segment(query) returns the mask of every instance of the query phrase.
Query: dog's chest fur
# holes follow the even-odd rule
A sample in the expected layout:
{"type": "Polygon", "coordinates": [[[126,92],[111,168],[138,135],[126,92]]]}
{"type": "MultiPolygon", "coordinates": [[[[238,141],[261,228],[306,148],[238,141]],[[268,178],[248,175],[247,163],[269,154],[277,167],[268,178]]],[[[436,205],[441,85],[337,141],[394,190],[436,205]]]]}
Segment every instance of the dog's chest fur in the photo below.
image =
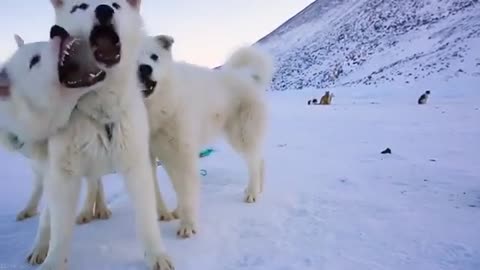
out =
{"type": "Polygon", "coordinates": [[[142,151],[143,143],[148,146],[148,125],[146,111],[141,94],[133,83],[131,89],[115,89],[115,92],[103,89],[81,100],[78,107],[74,111],[70,122],[66,130],[60,135],[61,139],[56,141],[60,144],[56,148],[67,147],[67,150],[61,150],[63,157],[56,157],[60,160],[68,160],[63,165],[69,168],[63,168],[78,176],[100,176],[125,170],[124,166],[133,166],[133,162],[125,162],[126,159],[134,157],[136,151],[142,151]]]}
{"type": "Polygon", "coordinates": [[[88,94],[81,98],[77,105],[77,109],[89,117],[97,121],[102,124],[108,124],[113,123],[119,120],[119,117],[122,113],[121,99],[118,93],[109,89],[103,89],[101,90],[92,92],[88,94]]]}

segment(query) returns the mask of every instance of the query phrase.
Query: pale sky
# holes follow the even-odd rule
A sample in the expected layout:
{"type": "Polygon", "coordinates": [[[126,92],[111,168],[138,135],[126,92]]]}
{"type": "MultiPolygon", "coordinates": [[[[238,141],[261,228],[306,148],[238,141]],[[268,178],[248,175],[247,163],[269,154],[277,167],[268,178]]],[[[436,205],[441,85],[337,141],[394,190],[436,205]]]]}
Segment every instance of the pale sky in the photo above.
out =
{"type": "MultiPolygon", "coordinates": [[[[142,14],[149,34],[169,34],[175,38],[174,51],[174,57],[178,60],[184,60],[196,64],[212,67],[221,64],[228,54],[237,47],[246,44],[251,44],[268,33],[312,2],[312,0],[183,0],[142,0],[142,14]]],[[[50,0],[1,0],[0,15],[0,62],[4,61],[16,48],[13,36],[14,32],[20,35],[28,42],[48,39],[49,29],[53,21],[53,10],[50,4],[50,0]]]]}

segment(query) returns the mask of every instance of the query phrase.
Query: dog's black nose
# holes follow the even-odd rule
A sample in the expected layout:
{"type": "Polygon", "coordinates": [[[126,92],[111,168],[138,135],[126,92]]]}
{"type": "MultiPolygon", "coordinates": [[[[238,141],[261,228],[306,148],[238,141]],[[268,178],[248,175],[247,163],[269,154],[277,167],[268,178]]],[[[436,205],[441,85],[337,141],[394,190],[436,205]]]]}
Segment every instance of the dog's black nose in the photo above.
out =
{"type": "Polygon", "coordinates": [[[150,77],[152,75],[153,71],[152,67],[150,65],[142,64],[139,67],[138,71],[140,75],[141,76],[145,78],[146,77],[150,77]]]}
{"type": "Polygon", "coordinates": [[[100,5],[95,9],[95,13],[96,17],[101,25],[103,25],[110,24],[113,17],[114,11],[114,9],[108,5],[106,5],[102,4],[104,5],[100,5]]]}

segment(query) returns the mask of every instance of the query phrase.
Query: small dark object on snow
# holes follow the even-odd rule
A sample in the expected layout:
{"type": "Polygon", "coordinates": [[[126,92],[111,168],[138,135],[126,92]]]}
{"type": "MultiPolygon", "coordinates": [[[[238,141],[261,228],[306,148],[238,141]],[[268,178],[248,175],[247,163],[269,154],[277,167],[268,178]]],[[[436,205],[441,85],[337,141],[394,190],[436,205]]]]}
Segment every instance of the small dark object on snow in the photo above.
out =
{"type": "Polygon", "coordinates": [[[423,105],[427,103],[428,98],[431,93],[428,89],[424,94],[422,94],[418,100],[418,104],[421,105],[423,105]]]}
{"type": "Polygon", "coordinates": [[[385,150],[380,153],[382,154],[392,154],[392,152],[390,148],[389,148],[385,149],[385,150]]]}
{"type": "Polygon", "coordinates": [[[436,162],[438,160],[434,159],[430,159],[431,162],[436,162]]]}
{"type": "Polygon", "coordinates": [[[310,105],[317,105],[318,104],[318,100],[315,98],[311,100],[308,100],[307,104],[310,105]]]}

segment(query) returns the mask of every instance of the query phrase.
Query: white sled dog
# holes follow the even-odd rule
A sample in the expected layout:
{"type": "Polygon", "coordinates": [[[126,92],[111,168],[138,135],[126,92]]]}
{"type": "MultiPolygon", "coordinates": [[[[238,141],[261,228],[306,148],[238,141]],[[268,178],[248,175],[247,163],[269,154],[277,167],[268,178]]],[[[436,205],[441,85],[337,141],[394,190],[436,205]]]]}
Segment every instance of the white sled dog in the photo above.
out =
{"type": "Polygon", "coordinates": [[[51,41],[37,42],[25,44],[23,40],[17,36],[17,43],[20,47],[5,63],[0,69],[0,131],[8,135],[7,137],[14,142],[27,141],[40,141],[44,140],[66,125],[74,108],[80,97],[102,85],[105,78],[105,72],[99,68],[92,57],[88,57],[87,49],[90,50],[85,42],[74,38],[65,33],[61,36],[52,36],[51,41]],[[78,70],[69,69],[73,65],[78,65],[78,70]]]}
{"type": "Polygon", "coordinates": [[[19,220],[32,216],[36,213],[42,190],[41,176],[44,172],[46,160],[46,139],[66,125],[79,98],[89,92],[101,86],[106,74],[97,64],[91,53],[90,48],[87,41],[74,38],[62,29],[55,26],[51,28],[52,39],[48,41],[30,43],[26,44],[20,36],[15,35],[18,49],[1,70],[1,87],[2,98],[0,102],[2,123],[0,127],[0,142],[7,150],[19,152],[32,160],[32,164],[36,177],[33,192],[27,206],[18,216],[19,220]],[[77,65],[78,69],[70,68],[77,65]]]}
{"type": "MultiPolygon", "coordinates": [[[[39,204],[43,191],[43,180],[46,172],[48,156],[47,147],[47,140],[33,141],[28,141],[12,133],[0,130],[0,143],[8,150],[13,151],[17,151],[29,159],[34,173],[34,181],[33,190],[26,206],[17,216],[17,220],[20,221],[35,216],[37,213],[39,204]]],[[[87,179],[88,193],[82,210],[77,219],[77,224],[86,223],[95,218],[102,219],[108,219],[112,212],[107,208],[104,197],[103,186],[96,186],[100,179],[87,179]]],[[[87,65],[89,60],[92,66],[95,67],[96,63],[94,59],[91,55],[88,42],[76,44],[77,48],[70,48],[69,57],[64,59],[64,69],[61,76],[66,76],[68,71],[65,67],[74,63],[81,67],[87,65]],[[79,57],[73,59],[73,53],[80,54],[82,48],[85,53],[79,57]]],[[[52,108],[58,107],[65,111],[68,116],[74,108],[75,103],[68,102],[59,104],[53,103],[52,108]]],[[[14,35],[19,51],[24,50],[19,48],[24,47],[25,41],[18,35],[14,35]]],[[[36,65],[34,62],[42,60],[32,56],[29,58],[34,60],[33,64],[36,65]]],[[[29,73],[39,72],[42,69],[29,70],[29,73]]],[[[48,48],[47,42],[41,42],[44,48],[48,48]]],[[[51,90],[50,86],[45,89],[39,88],[43,90],[51,90]]],[[[92,75],[99,71],[92,70],[92,75]]],[[[61,121],[56,125],[66,124],[61,121]]],[[[48,82],[47,78],[43,77],[45,79],[44,83],[48,82]]],[[[102,70],[102,77],[106,73],[102,70]]],[[[99,77],[102,81],[104,78],[99,77]]],[[[33,44],[26,46],[27,48],[33,44]]],[[[23,73],[20,77],[24,77],[23,73]]],[[[91,81],[95,85],[95,81],[91,81]]],[[[31,88],[37,89],[35,86],[31,88]]],[[[93,89],[91,86],[87,88],[93,89]]],[[[88,92],[84,90],[84,93],[88,92]]]]}
{"type": "MultiPolygon", "coordinates": [[[[263,93],[271,80],[273,71],[273,61],[269,55],[255,47],[243,47],[236,51],[219,71],[184,63],[173,61],[171,48],[174,41],[170,36],[161,35],[147,38],[141,52],[137,73],[149,114],[152,161],[157,157],[162,163],[170,177],[178,197],[178,207],[172,214],[168,211],[156,186],[158,216],[162,219],[170,219],[179,216],[181,225],[179,233],[182,237],[188,237],[196,233],[199,185],[198,168],[198,154],[202,146],[224,133],[233,148],[243,156],[249,169],[249,181],[246,189],[245,202],[254,203],[263,188],[264,172],[263,145],[267,122],[266,105],[263,98],[263,93]]],[[[152,162],[152,170],[156,171],[156,164],[152,162]]]]}
{"type": "Polygon", "coordinates": [[[144,251],[146,261],[150,269],[161,270],[174,269],[164,250],[157,222],[155,207],[155,196],[152,171],[150,167],[148,117],[141,93],[137,85],[136,64],[139,48],[144,37],[143,22],[140,13],[140,0],[119,0],[115,1],[95,0],[51,0],[55,11],[56,23],[71,33],[88,39],[96,61],[106,69],[107,74],[104,87],[98,91],[87,94],[79,101],[76,108],[73,112],[68,125],[58,133],[50,137],[48,141],[49,169],[44,182],[47,207],[41,214],[39,226],[32,253],[28,258],[31,264],[43,263],[40,269],[63,269],[67,264],[75,219],[75,211],[82,177],[98,178],[105,174],[117,172],[123,176],[135,210],[137,227],[144,251]]]}

